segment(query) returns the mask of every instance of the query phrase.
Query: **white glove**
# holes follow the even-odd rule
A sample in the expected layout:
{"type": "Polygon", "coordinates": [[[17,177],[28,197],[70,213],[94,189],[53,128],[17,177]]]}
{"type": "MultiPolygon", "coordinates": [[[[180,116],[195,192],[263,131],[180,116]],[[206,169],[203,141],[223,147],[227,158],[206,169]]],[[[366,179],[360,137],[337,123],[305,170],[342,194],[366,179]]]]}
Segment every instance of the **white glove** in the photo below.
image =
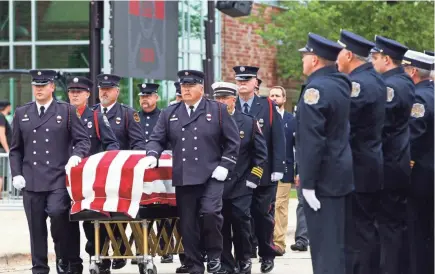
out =
{"type": "Polygon", "coordinates": [[[137,163],[144,166],[146,168],[144,169],[155,168],[157,165],[158,161],[156,157],[152,156],[147,156],[143,158],[137,163]]]}
{"type": "Polygon", "coordinates": [[[255,183],[248,181],[246,181],[246,186],[252,189],[255,189],[257,186],[255,183]]]}
{"type": "Polygon", "coordinates": [[[273,172],[271,175],[271,181],[279,181],[283,178],[284,174],[279,172],[273,172]]]}
{"type": "Polygon", "coordinates": [[[221,166],[217,166],[215,170],[213,172],[211,177],[214,178],[219,181],[224,181],[227,177],[228,173],[228,169],[225,168],[221,166]]]}
{"type": "Polygon", "coordinates": [[[14,176],[13,179],[13,185],[16,189],[20,190],[25,187],[26,183],[24,177],[20,175],[16,176],[14,176]]]}
{"type": "Polygon", "coordinates": [[[315,211],[316,211],[321,208],[321,206],[320,202],[317,198],[315,194],[315,190],[311,189],[302,189],[302,193],[306,201],[311,208],[315,211]]]}
{"type": "Polygon", "coordinates": [[[71,168],[76,166],[80,163],[82,159],[79,157],[74,155],[70,157],[66,166],[70,167],[71,168]]]}

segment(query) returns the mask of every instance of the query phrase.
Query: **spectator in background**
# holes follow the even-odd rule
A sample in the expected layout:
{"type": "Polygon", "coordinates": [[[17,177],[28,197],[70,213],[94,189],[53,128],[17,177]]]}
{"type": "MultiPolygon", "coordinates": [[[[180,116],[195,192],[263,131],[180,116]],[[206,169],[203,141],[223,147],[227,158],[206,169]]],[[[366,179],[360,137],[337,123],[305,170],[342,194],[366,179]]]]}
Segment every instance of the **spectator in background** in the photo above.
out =
{"type": "MultiPolygon", "coordinates": [[[[11,138],[12,131],[9,123],[5,116],[10,115],[11,110],[11,106],[9,101],[0,101],[0,153],[9,153],[9,149],[11,138]]],[[[8,172],[7,157],[1,157],[0,160],[0,199],[2,199],[2,195],[4,178],[6,178],[8,172]]]]}

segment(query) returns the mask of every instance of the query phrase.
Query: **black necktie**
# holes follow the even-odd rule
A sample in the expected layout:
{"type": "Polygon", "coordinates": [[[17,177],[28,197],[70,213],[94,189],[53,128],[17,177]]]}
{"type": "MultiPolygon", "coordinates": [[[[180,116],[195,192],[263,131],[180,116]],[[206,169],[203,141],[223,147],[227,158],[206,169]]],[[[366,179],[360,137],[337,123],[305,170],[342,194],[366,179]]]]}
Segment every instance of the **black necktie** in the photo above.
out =
{"type": "Polygon", "coordinates": [[[193,116],[192,115],[194,111],[194,106],[189,106],[190,110],[189,116],[193,116]]]}
{"type": "Polygon", "coordinates": [[[107,108],[105,106],[103,109],[103,114],[106,115],[107,113],[107,108]]]}
{"type": "Polygon", "coordinates": [[[244,113],[247,114],[249,113],[249,107],[248,103],[244,103],[243,107],[244,105],[244,113]]]}
{"type": "Polygon", "coordinates": [[[39,117],[42,117],[43,116],[45,112],[43,111],[45,111],[45,107],[43,106],[40,107],[40,112],[39,117]]]}

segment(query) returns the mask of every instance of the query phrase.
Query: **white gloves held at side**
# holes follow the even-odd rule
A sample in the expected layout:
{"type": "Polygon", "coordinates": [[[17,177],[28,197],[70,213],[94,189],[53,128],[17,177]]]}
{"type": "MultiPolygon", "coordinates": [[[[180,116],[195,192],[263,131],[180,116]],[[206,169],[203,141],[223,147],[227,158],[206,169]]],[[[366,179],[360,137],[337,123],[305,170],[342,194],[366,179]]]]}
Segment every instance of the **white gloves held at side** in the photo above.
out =
{"type": "Polygon", "coordinates": [[[283,178],[284,174],[279,172],[273,172],[271,175],[271,180],[272,182],[279,181],[283,178]]]}
{"type": "Polygon", "coordinates": [[[258,186],[256,184],[247,180],[246,182],[246,186],[252,189],[254,189],[258,186]]]}
{"type": "Polygon", "coordinates": [[[13,185],[16,189],[20,190],[25,187],[26,183],[26,182],[23,176],[19,175],[18,176],[14,176],[13,179],[13,185]]]}
{"type": "Polygon", "coordinates": [[[315,190],[311,189],[302,189],[302,193],[306,201],[311,208],[315,211],[319,210],[321,207],[320,201],[317,198],[315,194],[315,190]]]}
{"type": "Polygon", "coordinates": [[[227,177],[228,173],[228,169],[225,168],[221,166],[217,166],[215,170],[213,172],[211,177],[214,178],[219,181],[225,181],[225,180],[227,177]]]}

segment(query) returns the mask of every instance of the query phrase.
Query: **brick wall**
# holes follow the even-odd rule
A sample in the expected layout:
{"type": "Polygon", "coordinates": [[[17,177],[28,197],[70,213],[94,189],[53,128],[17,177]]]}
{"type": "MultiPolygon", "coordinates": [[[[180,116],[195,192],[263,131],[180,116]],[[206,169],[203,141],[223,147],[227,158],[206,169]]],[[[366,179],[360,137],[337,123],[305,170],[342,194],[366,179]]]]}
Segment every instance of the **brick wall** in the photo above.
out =
{"type": "MultiPolygon", "coordinates": [[[[260,93],[266,95],[270,87],[277,85],[283,86],[287,91],[287,96],[294,99],[296,90],[298,83],[293,82],[288,79],[281,79],[277,74],[276,48],[268,44],[267,45],[260,35],[256,34],[255,30],[259,29],[259,25],[243,23],[245,17],[237,18],[233,18],[222,13],[222,19],[221,37],[222,41],[222,81],[234,82],[234,74],[233,67],[239,65],[248,65],[260,67],[259,74],[259,78],[263,81],[260,89],[260,93]]],[[[266,18],[268,18],[275,13],[282,11],[278,7],[264,6],[266,18]]],[[[251,14],[257,14],[261,4],[254,4],[251,14]]],[[[286,108],[292,108],[289,103],[286,108]]]]}

